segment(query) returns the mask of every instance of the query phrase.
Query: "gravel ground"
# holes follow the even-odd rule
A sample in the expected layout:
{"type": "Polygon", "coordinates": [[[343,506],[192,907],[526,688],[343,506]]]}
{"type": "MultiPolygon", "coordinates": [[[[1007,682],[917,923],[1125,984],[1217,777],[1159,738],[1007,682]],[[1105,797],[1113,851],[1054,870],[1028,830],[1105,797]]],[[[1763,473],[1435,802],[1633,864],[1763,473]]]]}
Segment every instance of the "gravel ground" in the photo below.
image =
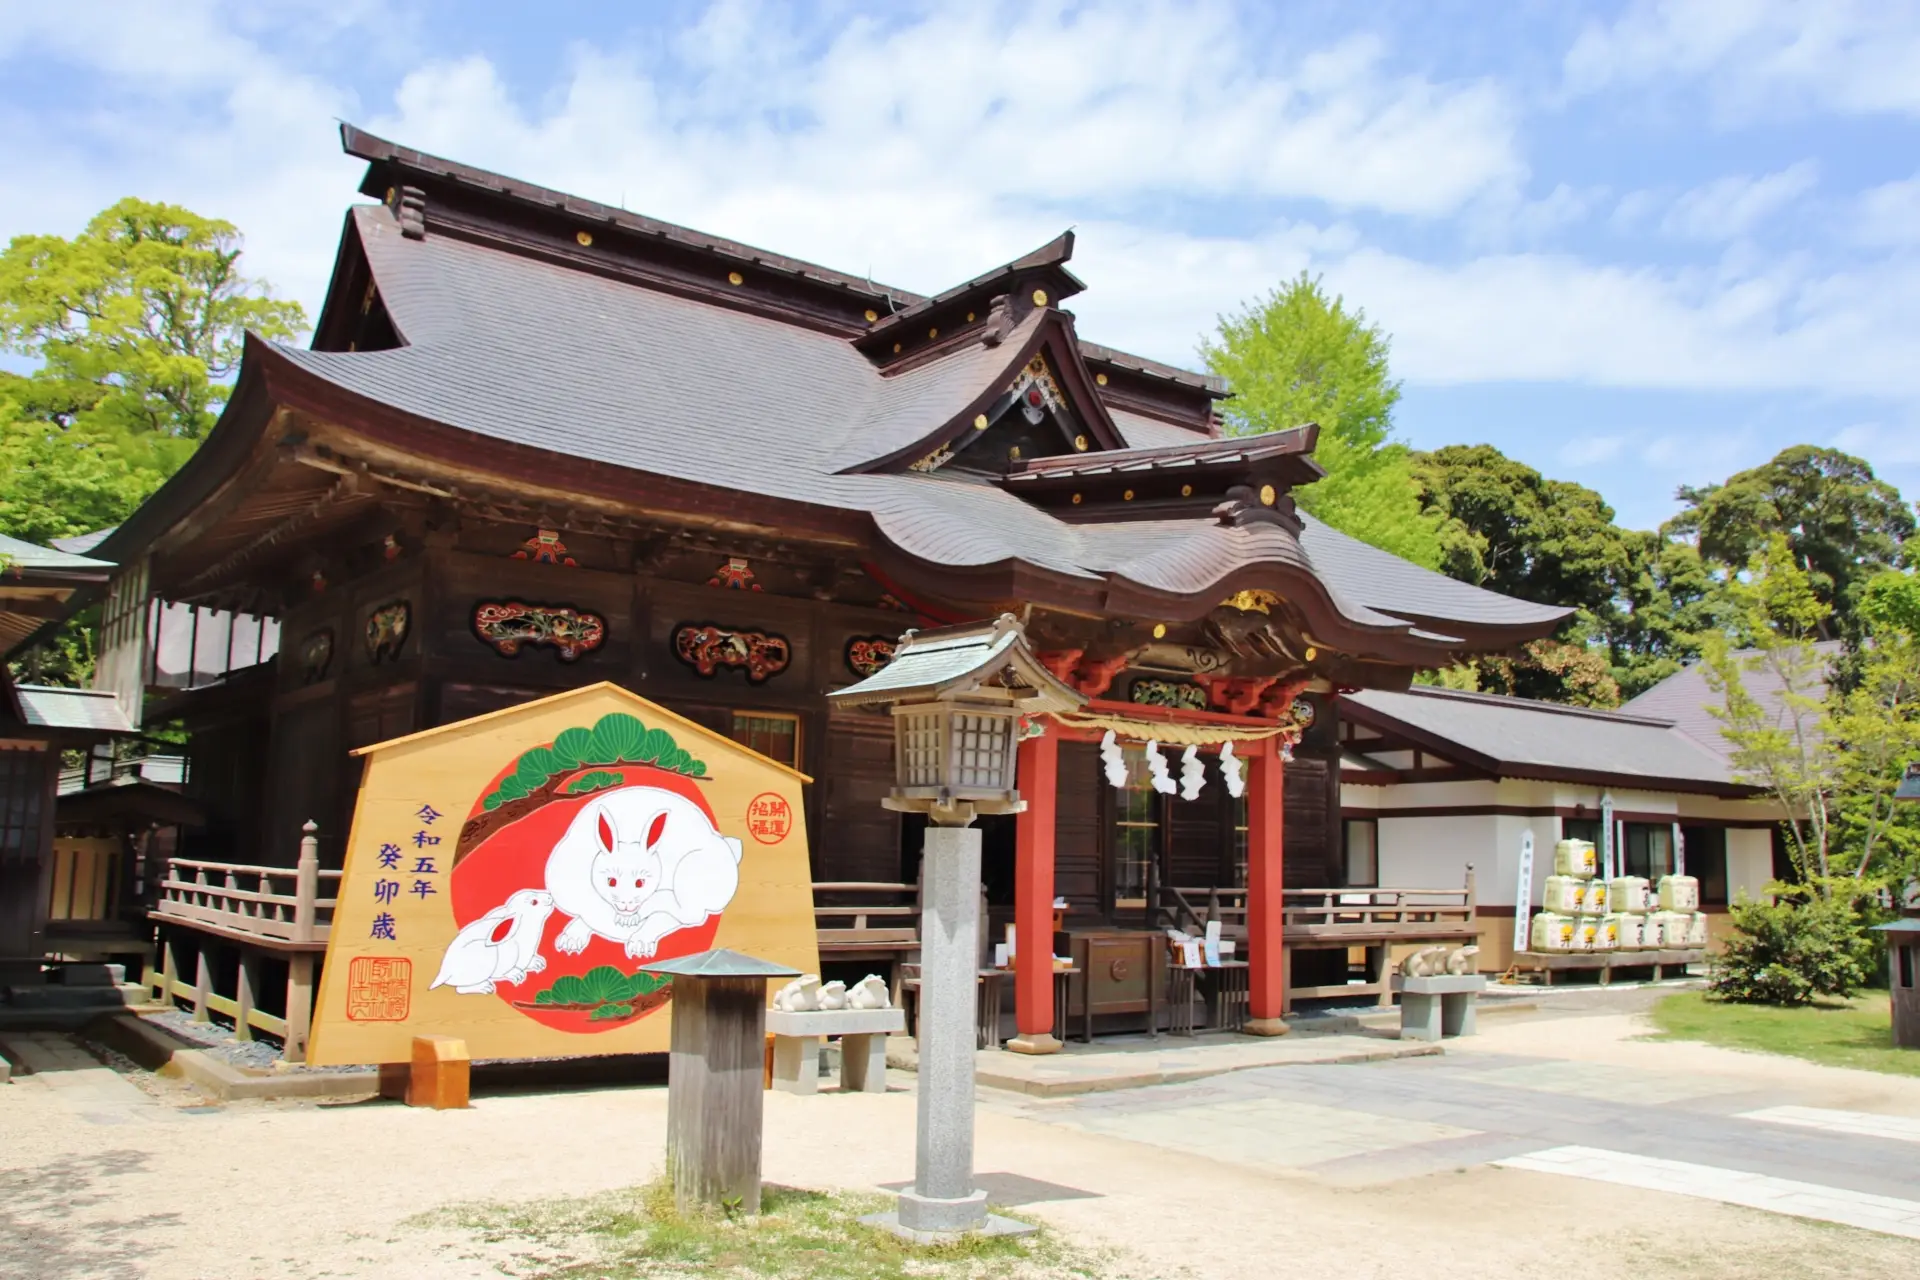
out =
{"type": "MultiPolygon", "coordinates": [[[[534,1263],[513,1240],[491,1241],[455,1228],[419,1226],[418,1216],[455,1205],[586,1196],[647,1182],[661,1170],[667,1098],[661,1087],[633,1087],[479,1097],[469,1111],[429,1112],[378,1101],[237,1103],[211,1108],[166,1107],[105,1067],[29,1077],[0,1091],[0,1276],[55,1280],[188,1280],[274,1276],[303,1280],[463,1280],[487,1274],[526,1275],[534,1263]]],[[[1489,1275],[1563,1280],[1570,1268],[1601,1266],[1647,1280],[1881,1276],[1920,1274],[1920,1246],[1907,1241],[1641,1190],[1484,1165],[1365,1188],[1335,1187],[1303,1172],[1266,1171],[1049,1123],[986,1105],[979,1111],[976,1162],[982,1185],[1076,1241],[1116,1251],[1108,1277],[1316,1276],[1483,1280],[1489,1275]]],[[[1485,1050],[1632,1065],[1653,1073],[1737,1073],[1819,1104],[1920,1115],[1920,1083],[1696,1046],[1634,1040],[1646,1027],[1630,1015],[1489,1019],[1485,1050]]],[[[900,1086],[885,1095],[766,1095],[765,1178],[799,1187],[868,1189],[912,1178],[915,1097],[900,1086]]]]}

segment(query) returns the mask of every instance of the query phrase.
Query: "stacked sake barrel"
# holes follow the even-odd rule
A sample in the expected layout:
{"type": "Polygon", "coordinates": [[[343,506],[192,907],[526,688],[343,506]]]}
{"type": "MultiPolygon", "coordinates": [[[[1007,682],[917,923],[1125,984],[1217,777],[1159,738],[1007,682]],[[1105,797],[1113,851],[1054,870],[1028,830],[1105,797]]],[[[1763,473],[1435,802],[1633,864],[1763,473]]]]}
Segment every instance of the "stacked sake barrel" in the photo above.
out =
{"type": "Polygon", "coordinates": [[[1608,911],[1608,884],[1597,878],[1598,864],[1593,844],[1584,840],[1568,839],[1557,842],[1554,853],[1554,872],[1546,879],[1542,910],[1534,916],[1530,930],[1530,950],[1551,953],[1611,951],[1619,947],[1618,923],[1608,911]]]}

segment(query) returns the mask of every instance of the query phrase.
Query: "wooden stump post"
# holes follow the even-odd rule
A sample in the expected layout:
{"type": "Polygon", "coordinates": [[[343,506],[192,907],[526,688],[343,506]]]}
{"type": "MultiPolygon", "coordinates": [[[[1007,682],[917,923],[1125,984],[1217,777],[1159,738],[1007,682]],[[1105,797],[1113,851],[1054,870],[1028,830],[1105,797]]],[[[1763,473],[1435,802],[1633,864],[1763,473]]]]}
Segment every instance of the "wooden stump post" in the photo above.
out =
{"type": "Polygon", "coordinates": [[[702,1203],[752,1215],[760,1212],[767,978],[797,976],[797,971],[722,949],[642,967],[673,978],[669,1074],[667,1163],[674,1185],[676,1204],[683,1212],[702,1203]]]}

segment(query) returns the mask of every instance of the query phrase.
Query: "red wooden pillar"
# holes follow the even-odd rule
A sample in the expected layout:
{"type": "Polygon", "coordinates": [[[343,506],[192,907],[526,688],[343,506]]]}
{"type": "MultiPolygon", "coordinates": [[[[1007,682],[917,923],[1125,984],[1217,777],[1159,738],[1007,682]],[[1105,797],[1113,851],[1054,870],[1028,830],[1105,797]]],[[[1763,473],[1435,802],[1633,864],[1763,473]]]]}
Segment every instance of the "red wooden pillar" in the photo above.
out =
{"type": "Polygon", "coordinates": [[[1282,1035],[1289,1029],[1282,1019],[1285,1011],[1286,961],[1282,941],[1283,903],[1283,760],[1276,739],[1267,739],[1249,759],[1248,800],[1248,878],[1249,1018],[1243,1030],[1256,1035],[1282,1035]]]}
{"type": "Polygon", "coordinates": [[[1050,725],[1043,736],[1023,740],[1018,747],[1017,787],[1028,807],[1016,817],[1015,921],[1016,931],[1016,1018],[1018,1035],[1007,1044],[1014,1051],[1038,1054],[1058,1052],[1062,1043],[1054,1036],[1053,903],[1055,896],[1055,848],[1059,729],[1050,725]]]}

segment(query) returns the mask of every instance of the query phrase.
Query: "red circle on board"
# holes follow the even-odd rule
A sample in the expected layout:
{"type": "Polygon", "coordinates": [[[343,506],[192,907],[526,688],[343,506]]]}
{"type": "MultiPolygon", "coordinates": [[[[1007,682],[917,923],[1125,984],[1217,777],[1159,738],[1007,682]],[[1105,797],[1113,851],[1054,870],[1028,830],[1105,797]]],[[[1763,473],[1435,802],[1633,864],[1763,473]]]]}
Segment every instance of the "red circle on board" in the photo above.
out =
{"type": "MultiPolygon", "coordinates": [[[[544,889],[547,858],[583,806],[615,789],[608,787],[551,801],[519,819],[501,826],[466,852],[452,872],[450,889],[457,930],[504,903],[517,890],[544,889]]],[[[721,916],[664,936],[652,957],[644,961],[627,957],[624,946],[594,934],[583,952],[568,956],[553,944],[571,918],[556,909],[547,919],[539,951],[548,967],[518,984],[498,983],[494,996],[538,1023],[571,1033],[596,1033],[630,1026],[664,1005],[629,1018],[592,1020],[588,1011],[535,1007],[535,995],[563,976],[582,976],[596,967],[611,966],[628,975],[642,965],[710,949],[721,916]]],[[[694,780],[646,765],[587,765],[564,777],[556,789],[562,792],[573,777],[592,772],[620,774],[623,786],[644,786],[667,790],[691,800],[712,823],[714,814],[694,780]]],[[[511,763],[479,792],[484,798],[513,767],[511,763]]],[[[485,812],[476,800],[468,820],[485,812]]]]}

